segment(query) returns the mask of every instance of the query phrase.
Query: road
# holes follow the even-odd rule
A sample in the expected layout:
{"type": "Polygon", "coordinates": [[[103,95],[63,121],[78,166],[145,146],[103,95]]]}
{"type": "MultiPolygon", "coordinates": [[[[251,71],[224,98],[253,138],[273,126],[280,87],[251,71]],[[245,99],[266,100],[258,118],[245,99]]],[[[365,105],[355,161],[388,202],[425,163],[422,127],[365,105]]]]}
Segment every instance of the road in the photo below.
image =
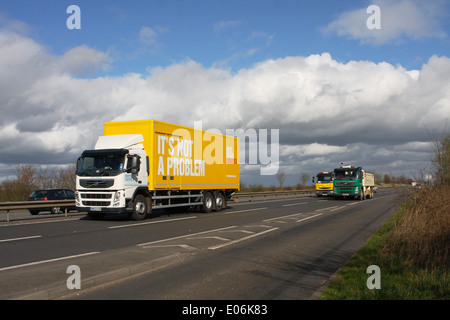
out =
{"type": "Polygon", "coordinates": [[[0,299],[144,299],[201,300],[205,299],[260,300],[315,299],[336,272],[392,214],[396,206],[396,190],[380,189],[373,199],[364,201],[306,197],[249,202],[230,203],[227,209],[220,212],[205,214],[188,211],[169,215],[162,211],[156,211],[144,221],[131,221],[112,215],[101,221],[92,220],[84,215],[0,223],[0,299]],[[67,281],[74,274],[67,268],[74,265],[80,268],[81,289],[68,290],[67,281]]]}

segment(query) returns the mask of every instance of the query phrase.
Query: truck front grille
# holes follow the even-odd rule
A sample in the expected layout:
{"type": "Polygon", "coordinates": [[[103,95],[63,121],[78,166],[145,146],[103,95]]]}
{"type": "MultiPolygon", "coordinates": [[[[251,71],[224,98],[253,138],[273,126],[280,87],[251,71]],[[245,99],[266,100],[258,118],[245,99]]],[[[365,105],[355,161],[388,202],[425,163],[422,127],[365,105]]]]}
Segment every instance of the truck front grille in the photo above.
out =
{"type": "Polygon", "coordinates": [[[114,179],[80,179],[80,185],[85,188],[108,188],[114,185],[114,179]]]}
{"type": "Polygon", "coordinates": [[[354,193],[355,189],[354,185],[353,187],[336,187],[335,191],[341,194],[343,193],[348,194],[354,193]]]}
{"type": "Polygon", "coordinates": [[[82,193],[80,194],[82,201],[82,205],[85,206],[103,206],[101,207],[110,206],[111,204],[112,193],[82,193]]]}
{"type": "Polygon", "coordinates": [[[101,206],[103,207],[110,206],[111,202],[103,201],[82,201],[83,206],[101,206]]]}

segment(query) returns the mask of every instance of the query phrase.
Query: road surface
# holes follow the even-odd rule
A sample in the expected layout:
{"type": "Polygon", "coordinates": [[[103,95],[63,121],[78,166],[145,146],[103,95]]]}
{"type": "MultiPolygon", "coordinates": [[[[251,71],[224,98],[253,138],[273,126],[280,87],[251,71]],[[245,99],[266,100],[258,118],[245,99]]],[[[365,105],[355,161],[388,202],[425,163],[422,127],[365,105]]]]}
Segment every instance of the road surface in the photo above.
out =
{"type": "Polygon", "coordinates": [[[0,299],[100,299],[241,300],[271,300],[316,299],[332,277],[345,263],[394,212],[397,192],[392,189],[380,189],[372,200],[335,200],[330,198],[304,197],[250,202],[230,203],[226,210],[207,214],[188,211],[169,215],[163,211],[156,211],[144,221],[130,221],[121,216],[111,215],[100,221],[92,220],[83,214],[74,216],[0,223],[0,299]],[[80,284],[81,289],[69,289],[70,285],[80,284]]]}

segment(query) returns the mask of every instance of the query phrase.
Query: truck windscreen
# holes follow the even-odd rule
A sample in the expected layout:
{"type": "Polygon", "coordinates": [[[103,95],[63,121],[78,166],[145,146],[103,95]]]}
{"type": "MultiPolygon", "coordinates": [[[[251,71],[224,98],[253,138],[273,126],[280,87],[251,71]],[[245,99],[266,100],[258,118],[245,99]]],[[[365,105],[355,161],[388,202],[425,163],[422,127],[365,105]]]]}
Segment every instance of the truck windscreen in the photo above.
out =
{"type": "Polygon", "coordinates": [[[317,181],[320,182],[331,182],[332,180],[332,179],[331,175],[318,175],[317,177],[317,181]]]}
{"type": "Polygon", "coordinates": [[[77,174],[80,176],[114,176],[119,174],[123,172],[125,160],[125,155],[118,153],[116,154],[85,154],[79,159],[77,167],[77,174]]]}
{"type": "Polygon", "coordinates": [[[340,180],[353,180],[357,178],[357,169],[335,169],[335,179],[340,180]]]}

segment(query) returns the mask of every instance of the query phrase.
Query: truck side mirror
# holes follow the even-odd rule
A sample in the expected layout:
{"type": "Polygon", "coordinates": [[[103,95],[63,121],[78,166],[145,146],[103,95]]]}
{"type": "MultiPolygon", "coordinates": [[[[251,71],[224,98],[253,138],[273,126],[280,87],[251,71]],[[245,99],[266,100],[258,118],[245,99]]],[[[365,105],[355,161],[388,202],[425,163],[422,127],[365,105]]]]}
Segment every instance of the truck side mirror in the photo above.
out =
{"type": "Polygon", "coordinates": [[[139,172],[140,168],[140,157],[138,156],[128,156],[128,162],[127,169],[126,171],[133,174],[137,174],[139,172]]]}
{"type": "Polygon", "coordinates": [[[312,183],[315,183],[315,177],[312,177],[312,183]]]}
{"type": "Polygon", "coordinates": [[[82,157],[80,157],[77,159],[76,166],[76,173],[78,173],[79,167],[80,169],[82,157]]]}

